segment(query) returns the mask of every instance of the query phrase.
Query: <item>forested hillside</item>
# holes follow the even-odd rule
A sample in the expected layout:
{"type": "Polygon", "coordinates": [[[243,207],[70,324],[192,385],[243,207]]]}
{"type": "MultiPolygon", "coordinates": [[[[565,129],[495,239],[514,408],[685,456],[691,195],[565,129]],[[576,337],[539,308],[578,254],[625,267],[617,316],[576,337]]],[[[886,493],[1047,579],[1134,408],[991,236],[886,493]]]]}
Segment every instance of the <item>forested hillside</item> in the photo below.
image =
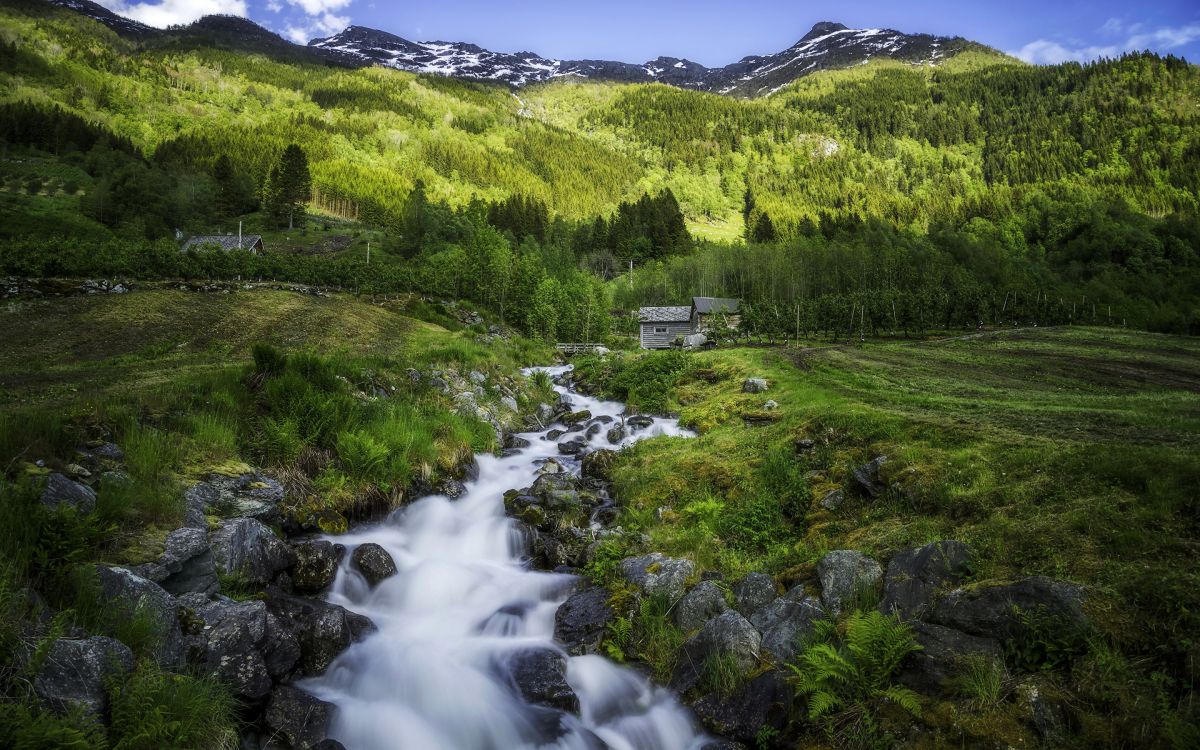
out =
{"type": "MultiPolygon", "coordinates": [[[[1060,300],[1057,320],[1067,305],[1117,305],[1108,319],[1167,330],[1194,329],[1200,144],[1200,74],[1185,61],[1145,54],[1089,65],[1029,66],[986,52],[966,52],[933,67],[886,61],[808,76],[766,99],[741,100],[661,86],[558,82],[519,90],[377,68],[349,69],[269,48],[247,53],[245,39],[213,32],[156,45],[123,39],[95,21],[29,1],[0,10],[0,103],[23,103],[5,110],[3,140],[16,148],[39,148],[45,156],[5,161],[5,216],[20,216],[11,232],[161,238],[174,229],[205,233],[258,206],[271,169],[289,143],[301,147],[311,166],[311,208],[386,231],[395,247],[413,253],[413,194],[450,215],[481,217],[510,197],[545,207],[537,244],[554,246],[544,262],[582,265],[609,277],[633,260],[645,270],[618,295],[622,303],[672,302],[698,290],[756,297],[798,316],[797,303],[817,295],[971,289],[926,316],[966,324],[992,318],[966,310],[1002,308],[1010,295],[1060,300]],[[696,248],[669,219],[630,219],[653,198],[666,215],[677,205],[692,236],[721,245],[696,248]],[[728,246],[768,244],[767,263],[748,263],[728,246]],[[67,135],[83,126],[48,111],[76,116],[96,131],[82,140],[67,135]],[[713,271],[722,257],[738,271],[713,271]],[[617,215],[622,202],[639,210],[617,215]]],[[[470,235],[452,228],[435,236],[445,243],[470,235]]],[[[530,233],[510,231],[510,250],[530,233]]]]}

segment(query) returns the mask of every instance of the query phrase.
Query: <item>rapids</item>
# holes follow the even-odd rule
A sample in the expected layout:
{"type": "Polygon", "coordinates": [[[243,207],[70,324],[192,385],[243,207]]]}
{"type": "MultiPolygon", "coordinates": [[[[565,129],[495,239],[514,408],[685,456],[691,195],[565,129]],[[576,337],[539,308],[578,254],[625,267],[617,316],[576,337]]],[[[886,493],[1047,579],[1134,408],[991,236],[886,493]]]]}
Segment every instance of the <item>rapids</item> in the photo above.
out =
{"type": "MultiPolygon", "coordinates": [[[[338,707],[330,734],[351,750],[513,750],[539,748],[637,750],[697,750],[707,739],[671,691],[654,685],[638,673],[596,655],[569,658],[566,679],[581,701],[579,717],[523,702],[505,677],[504,664],[513,653],[533,647],[562,648],[553,641],[555,611],[576,585],[574,576],[530,570],[525,538],[505,513],[502,495],[507,489],[531,486],[541,463],[552,456],[575,473],[580,469],[576,458],[560,456],[554,441],[544,439],[544,431],[522,434],[531,445],[512,457],[478,456],[479,475],[458,500],[430,495],[400,510],[384,522],[330,538],[351,550],[358,545],[374,541],[391,553],[399,572],[371,590],[345,554],[328,600],[370,617],[379,630],[345,651],[321,677],[304,682],[303,688],[338,707]]],[[[578,409],[619,418],[624,405],[592,398],[555,386],[578,409]]],[[[653,424],[626,437],[623,445],[652,436],[691,436],[673,420],[656,418],[653,424]]],[[[610,447],[603,430],[589,439],[589,448],[610,447]]],[[[544,368],[553,378],[570,368],[544,368]]],[[[583,437],[584,433],[569,433],[561,439],[583,437]]]]}

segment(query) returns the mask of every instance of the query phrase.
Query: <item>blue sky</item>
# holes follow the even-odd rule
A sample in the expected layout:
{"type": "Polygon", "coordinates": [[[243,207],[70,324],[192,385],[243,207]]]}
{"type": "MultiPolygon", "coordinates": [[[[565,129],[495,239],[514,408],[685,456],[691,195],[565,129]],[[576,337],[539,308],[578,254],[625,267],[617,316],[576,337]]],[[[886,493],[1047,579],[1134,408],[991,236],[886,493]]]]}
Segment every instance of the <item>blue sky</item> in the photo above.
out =
{"type": "Polygon", "coordinates": [[[661,55],[685,57],[710,66],[726,65],[746,55],[779,51],[795,43],[817,20],[833,20],[855,28],[888,27],[903,31],[965,36],[1039,64],[1092,59],[1136,49],[1151,49],[1200,61],[1200,4],[1193,0],[1132,3],[1109,0],[1013,0],[983,3],[967,0],[896,3],[887,1],[681,0],[605,0],[590,3],[577,0],[536,0],[500,2],[437,0],[139,0],[100,0],[106,7],[155,26],[185,23],[208,13],[231,13],[248,17],[296,41],[333,34],[351,23],[379,28],[410,39],[466,41],[497,51],[531,51],[555,58],[600,58],[639,63],[661,55]]]}

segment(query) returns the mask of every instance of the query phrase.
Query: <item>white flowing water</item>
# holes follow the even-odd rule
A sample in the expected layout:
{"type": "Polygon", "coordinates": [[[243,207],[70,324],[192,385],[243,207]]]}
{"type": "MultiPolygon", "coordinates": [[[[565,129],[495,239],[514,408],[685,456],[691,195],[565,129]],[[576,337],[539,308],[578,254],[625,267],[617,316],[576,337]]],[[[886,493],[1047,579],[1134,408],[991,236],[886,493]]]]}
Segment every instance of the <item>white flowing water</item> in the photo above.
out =
{"type": "MultiPolygon", "coordinates": [[[[330,734],[351,750],[511,750],[539,748],[637,750],[694,750],[706,743],[693,718],[670,691],[652,684],[639,674],[599,656],[570,657],[566,679],[581,703],[578,717],[525,703],[503,671],[507,657],[530,648],[562,648],[553,641],[555,612],[578,582],[573,576],[530,570],[526,538],[506,516],[502,496],[505,490],[533,485],[541,462],[552,457],[577,472],[578,461],[560,456],[555,441],[543,439],[544,433],[526,433],[531,446],[510,457],[478,456],[479,476],[458,500],[432,495],[407,506],[383,523],[333,538],[349,549],[371,541],[383,546],[394,559],[399,573],[371,589],[345,556],[328,600],[370,617],[379,630],[343,652],[323,676],[302,685],[310,692],[338,707],[330,734]]],[[[619,418],[624,406],[555,388],[570,398],[573,409],[619,418]]],[[[673,420],[655,418],[653,424],[631,434],[624,444],[655,435],[691,436],[673,420]]],[[[589,448],[610,447],[605,426],[589,440],[589,448]]],[[[544,368],[553,378],[570,368],[544,368]]],[[[583,433],[568,433],[559,440],[586,437],[583,433]]]]}

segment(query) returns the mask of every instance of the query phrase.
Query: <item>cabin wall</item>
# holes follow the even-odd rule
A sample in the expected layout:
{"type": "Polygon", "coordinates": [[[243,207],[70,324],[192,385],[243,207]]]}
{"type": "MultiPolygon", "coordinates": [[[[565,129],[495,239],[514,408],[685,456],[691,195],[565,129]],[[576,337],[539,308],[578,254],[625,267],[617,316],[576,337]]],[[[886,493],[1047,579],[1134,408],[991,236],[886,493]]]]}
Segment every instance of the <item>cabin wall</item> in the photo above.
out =
{"type": "Polygon", "coordinates": [[[678,336],[692,334],[692,325],[690,321],[675,322],[641,323],[640,346],[644,349],[658,349],[669,348],[678,336]],[[656,332],[656,329],[665,329],[665,332],[656,332]]]}

